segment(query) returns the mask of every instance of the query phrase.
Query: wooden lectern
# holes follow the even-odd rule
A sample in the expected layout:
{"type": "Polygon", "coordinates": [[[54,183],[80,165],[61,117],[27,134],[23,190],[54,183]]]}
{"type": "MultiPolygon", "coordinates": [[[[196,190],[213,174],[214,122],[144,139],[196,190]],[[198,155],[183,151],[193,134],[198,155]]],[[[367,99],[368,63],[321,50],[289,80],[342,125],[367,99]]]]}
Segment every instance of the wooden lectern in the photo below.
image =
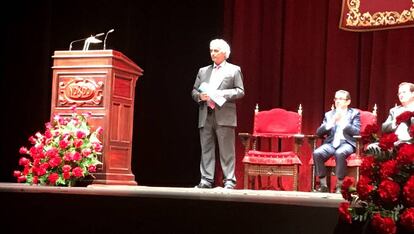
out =
{"type": "Polygon", "coordinates": [[[104,147],[102,156],[100,160],[103,164],[94,174],[95,178],[92,184],[138,185],[131,169],[131,162],[134,104],[136,80],[143,75],[143,70],[132,61],[120,52],[112,50],[91,50],[89,51],[55,51],[53,58],[53,79],[51,113],[51,119],[56,114],[69,117],[72,113],[71,106],[76,105],[78,111],[93,113],[88,122],[94,130],[99,126],[104,127],[102,142],[104,147]]]}

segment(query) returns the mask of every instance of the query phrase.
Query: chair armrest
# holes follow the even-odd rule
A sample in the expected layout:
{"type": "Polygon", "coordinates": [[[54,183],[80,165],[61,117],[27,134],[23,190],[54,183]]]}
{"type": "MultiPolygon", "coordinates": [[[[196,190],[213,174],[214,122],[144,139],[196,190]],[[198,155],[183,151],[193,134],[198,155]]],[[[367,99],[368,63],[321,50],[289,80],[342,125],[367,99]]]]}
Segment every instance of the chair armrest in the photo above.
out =
{"type": "Polygon", "coordinates": [[[294,141],[295,143],[298,147],[302,145],[303,144],[303,140],[305,137],[305,135],[301,134],[296,134],[292,137],[294,137],[294,141]]]}
{"type": "Polygon", "coordinates": [[[307,138],[308,142],[311,146],[312,150],[315,150],[316,148],[317,140],[322,139],[323,139],[323,138],[315,134],[309,134],[304,136],[306,137],[304,138],[307,138]]]}

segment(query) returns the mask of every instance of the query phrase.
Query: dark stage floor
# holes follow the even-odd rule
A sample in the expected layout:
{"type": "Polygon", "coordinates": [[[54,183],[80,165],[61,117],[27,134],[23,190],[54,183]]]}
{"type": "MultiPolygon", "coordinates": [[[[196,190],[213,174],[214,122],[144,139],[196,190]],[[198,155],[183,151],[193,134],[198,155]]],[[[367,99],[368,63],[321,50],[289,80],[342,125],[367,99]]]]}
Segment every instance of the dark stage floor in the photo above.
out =
{"type": "Polygon", "coordinates": [[[3,218],[0,227],[8,233],[48,233],[52,232],[65,233],[290,233],[294,234],[307,233],[335,233],[338,219],[337,208],[342,199],[341,195],[337,194],[298,192],[287,191],[227,190],[222,188],[206,189],[138,186],[96,185],[85,187],[61,187],[31,186],[23,184],[9,183],[0,183],[0,199],[2,203],[2,212],[7,218],[3,218]]]}

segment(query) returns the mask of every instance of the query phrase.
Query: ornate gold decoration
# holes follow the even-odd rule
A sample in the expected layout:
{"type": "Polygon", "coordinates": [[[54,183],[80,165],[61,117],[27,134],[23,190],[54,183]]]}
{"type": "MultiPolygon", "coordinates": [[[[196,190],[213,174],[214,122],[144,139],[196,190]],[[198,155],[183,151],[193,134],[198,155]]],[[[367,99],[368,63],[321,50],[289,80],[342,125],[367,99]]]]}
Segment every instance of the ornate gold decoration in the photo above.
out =
{"type": "Polygon", "coordinates": [[[405,23],[409,21],[414,21],[414,0],[412,0],[412,4],[410,9],[402,11],[401,13],[394,11],[376,12],[372,14],[372,15],[368,12],[361,13],[359,10],[361,2],[361,0],[347,0],[347,4],[349,11],[347,14],[346,25],[349,26],[360,26],[364,27],[379,26],[392,25],[401,24],[405,23]]]}
{"type": "Polygon", "coordinates": [[[79,106],[87,104],[98,105],[102,102],[103,96],[103,85],[104,85],[102,81],[96,82],[92,79],[80,78],[75,78],[67,82],[63,81],[59,83],[59,104],[64,105],[71,105],[76,103],[79,106]]]}

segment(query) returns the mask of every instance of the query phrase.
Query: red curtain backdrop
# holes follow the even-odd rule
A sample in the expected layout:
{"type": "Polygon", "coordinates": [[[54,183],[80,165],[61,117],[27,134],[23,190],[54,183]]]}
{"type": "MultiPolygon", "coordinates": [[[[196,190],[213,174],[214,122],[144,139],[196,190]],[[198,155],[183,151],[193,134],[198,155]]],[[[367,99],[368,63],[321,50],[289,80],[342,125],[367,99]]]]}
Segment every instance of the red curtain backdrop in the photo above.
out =
{"type": "MultiPolygon", "coordinates": [[[[398,102],[397,94],[398,84],[403,81],[414,81],[414,29],[410,28],[358,33],[338,29],[341,13],[341,1],[319,0],[315,1],[301,0],[294,1],[284,0],[225,0],[224,5],[224,37],[230,43],[232,50],[230,61],[241,66],[243,72],[246,95],[238,104],[238,132],[251,132],[255,103],[262,110],[278,107],[296,111],[299,104],[303,104],[303,133],[312,135],[321,122],[324,113],[330,109],[335,90],[342,89],[350,91],[352,98],[351,106],[365,110],[372,110],[374,103],[378,105],[378,120],[381,124],[388,114],[388,110],[398,102]]],[[[300,190],[309,191],[311,174],[308,162],[311,156],[308,144],[302,157],[303,164],[300,170],[300,190]]],[[[240,188],[243,175],[243,167],[242,163],[243,151],[240,141],[237,141],[237,176],[240,188]]]]}

